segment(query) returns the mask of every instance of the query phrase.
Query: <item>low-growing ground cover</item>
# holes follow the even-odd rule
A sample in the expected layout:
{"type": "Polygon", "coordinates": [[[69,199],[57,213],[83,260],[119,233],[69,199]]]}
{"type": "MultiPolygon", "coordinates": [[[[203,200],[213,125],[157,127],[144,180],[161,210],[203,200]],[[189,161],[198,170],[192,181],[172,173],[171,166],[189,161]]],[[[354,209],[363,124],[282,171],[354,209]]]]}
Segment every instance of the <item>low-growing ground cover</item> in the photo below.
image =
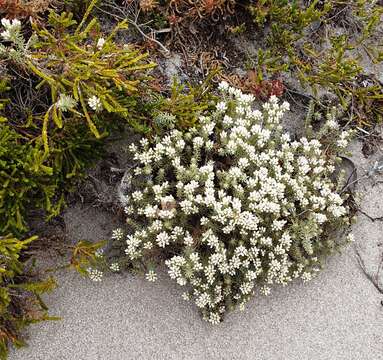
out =
{"type": "Polygon", "coordinates": [[[238,305],[243,307],[253,294],[255,285],[261,286],[261,292],[267,295],[273,283],[285,284],[299,277],[307,281],[318,271],[325,257],[340,247],[338,231],[349,224],[350,214],[347,204],[347,178],[339,172],[334,179],[335,168],[341,161],[339,154],[346,148],[352,131],[339,131],[337,122],[330,118],[319,131],[293,141],[288,133],[283,131],[280,121],[290,105],[286,102],[280,104],[274,95],[260,110],[253,108],[254,97],[221,82],[221,99],[213,112],[204,114],[199,120],[200,128],[193,128],[184,133],[176,130],[164,137],[156,140],[152,147],[147,140],[142,140],[140,146],[132,145],[130,150],[137,166],[125,175],[123,182],[126,193],[121,199],[127,215],[127,228],[115,230],[114,237],[127,256],[119,264],[144,270],[149,281],[155,281],[156,275],[153,267],[159,259],[167,265],[170,277],[186,288],[185,298],[192,298],[207,320],[215,324],[219,322],[226,311],[238,305]]]}

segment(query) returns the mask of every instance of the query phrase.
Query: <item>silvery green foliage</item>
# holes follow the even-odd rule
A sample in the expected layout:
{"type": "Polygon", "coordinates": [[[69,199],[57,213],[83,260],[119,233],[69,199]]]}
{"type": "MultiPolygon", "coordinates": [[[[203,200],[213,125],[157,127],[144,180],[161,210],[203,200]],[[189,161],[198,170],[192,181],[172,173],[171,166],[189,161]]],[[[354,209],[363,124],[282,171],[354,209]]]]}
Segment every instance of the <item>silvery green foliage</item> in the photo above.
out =
{"type": "Polygon", "coordinates": [[[165,128],[170,129],[174,128],[174,124],[175,124],[177,120],[175,115],[165,112],[160,112],[153,119],[155,124],[161,128],[165,128]]]}
{"type": "Polygon", "coordinates": [[[61,94],[57,102],[56,103],[57,108],[63,112],[66,112],[73,109],[77,106],[77,102],[71,95],[61,94]]]}
{"type": "Polygon", "coordinates": [[[332,179],[337,160],[336,154],[346,146],[352,132],[333,131],[337,127],[332,122],[324,125],[320,132],[325,139],[325,146],[317,139],[302,138],[298,141],[292,140],[288,134],[283,132],[280,122],[289,105],[285,102],[280,104],[274,96],[259,110],[253,110],[254,98],[222,82],[219,87],[222,97],[214,112],[200,118],[200,127],[191,129],[185,133],[174,130],[151,146],[146,139],[141,140],[140,146],[131,145],[130,150],[139,165],[124,180],[131,191],[123,197],[127,219],[127,229],[114,232],[114,241],[123,241],[128,263],[144,269],[148,280],[155,281],[156,277],[151,265],[154,259],[163,259],[171,278],[186,289],[183,298],[193,300],[207,321],[218,324],[226,311],[238,305],[242,308],[255,292],[257,286],[263,294],[268,295],[272,284],[287,284],[297,277],[308,281],[318,269],[322,258],[333,250],[336,241],[328,236],[334,230],[348,224],[348,209],[342,197],[336,191],[338,185],[332,179]]]}

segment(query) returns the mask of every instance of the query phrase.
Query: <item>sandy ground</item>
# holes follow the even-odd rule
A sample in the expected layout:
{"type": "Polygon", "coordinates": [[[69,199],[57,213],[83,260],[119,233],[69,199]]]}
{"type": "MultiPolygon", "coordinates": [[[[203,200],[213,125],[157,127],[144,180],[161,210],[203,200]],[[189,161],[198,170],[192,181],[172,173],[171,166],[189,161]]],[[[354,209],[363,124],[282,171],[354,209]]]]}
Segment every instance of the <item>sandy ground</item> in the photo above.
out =
{"type": "Polygon", "coordinates": [[[162,276],[158,282],[153,285],[140,279],[125,275],[108,278],[101,285],[85,282],[75,274],[63,274],[59,276],[60,287],[47,301],[52,313],[63,317],[62,321],[35,325],[29,330],[32,335],[29,342],[30,346],[11,354],[10,359],[25,360],[73,360],[178,359],[208,359],[339,360],[343,359],[374,360],[383,359],[383,309],[380,303],[382,296],[360,270],[351,249],[341,256],[332,258],[327,268],[317,279],[307,284],[297,284],[275,290],[271,297],[254,299],[245,311],[232,313],[220,326],[213,327],[202,321],[194,308],[180,298],[180,292],[166,276],[162,276]]]}
{"type": "MultiPolygon", "coordinates": [[[[10,360],[61,360],[200,359],[303,360],[383,360],[383,293],[378,290],[383,282],[376,277],[383,253],[383,221],[373,221],[361,213],[353,231],[357,241],[340,255],[330,258],[325,270],[309,283],[297,282],[286,287],[276,288],[269,297],[259,297],[250,302],[244,312],[237,311],[227,316],[225,322],[215,327],[203,321],[194,306],[180,298],[181,291],[165,274],[161,274],[158,282],[151,284],[140,278],[125,274],[110,276],[98,285],[74,273],[62,272],[57,275],[59,289],[46,298],[51,314],[61,316],[64,320],[57,322],[47,322],[31,326],[29,330],[29,347],[11,353],[10,360]],[[364,265],[364,271],[360,265],[357,254],[364,265]]],[[[115,226],[109,214],[91,207],[83,208],[78,206],[67,210],[65,217],[68,234],[74,241],[82,239],[97,240],[107,237],[115,226]]],[[[366,180],[358,189],[364,196],[360,203],[361,209],[372,217],[383,216],[383,184],[374,184],[375,179],[366,180]]],[[[353,159],[358,165],[359,176],[365,172],[381,154],[379,150],[372,158],[364,159],[358,143],[353,146],[353,159]]]]}

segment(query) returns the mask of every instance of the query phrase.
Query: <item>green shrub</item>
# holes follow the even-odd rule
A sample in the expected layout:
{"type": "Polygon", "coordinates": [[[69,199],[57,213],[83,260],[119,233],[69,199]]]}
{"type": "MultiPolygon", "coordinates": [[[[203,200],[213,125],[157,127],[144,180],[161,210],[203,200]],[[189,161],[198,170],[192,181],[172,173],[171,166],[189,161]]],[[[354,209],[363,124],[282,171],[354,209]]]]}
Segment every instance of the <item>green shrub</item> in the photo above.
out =
{"type": "Polygon", "coordinates": [[[215,19],[225,13],[233,14],[235,6],[237,2],[236,0],[197,0],[192,2],[185,0],[173,1],[165,0],[167,1],[147,0],[139,0],[140,9],[144,12],[152,12],[156,14],[163,13],[165,17],[173,26],[185,20],[190,21],[194,21],[202,19],[215,19]]]}
{"type": "MultiPolygon", "coordinates": [[[[340,131],[337,123],[331,116],[315,136],[293,141],[289,134],[283,132],[280,120],[289,108],[289,103],[279,104],[275,95],[264,105],[261,111],[252,109],[254,98],[221,82],[222,101],[218,102],[214,111],[205,112],[200,118],[200,127],[183,132],[175,130],[151,144],[143,138],[139,146],[133,145],[129,148],[138,166],[126,174],[122,182],[121,199],[127,214],[127,228],[114,231],[114,247],[122,249],[127,257],[120,256],[119,265],[146,272],[146,277],[150,282],[156,279],[154,268],[157,263],[166,263],[171,278],[187,288],[184,297],[195,301],[206,319],[213,323],[219,322],[226,311],[238,305],[243,307],[255,291],[255,286],[261,286],[261,292],[267,295],[272,284],[286,284],[296,278],[309,280],[321,266],[324,258],[339,248],[343,241],[337,239],[340,230],[349,224],[349,211],[346,201],[348,194],[341,190],[344,184],[343,174],[334,179],[335,170],[340,160],[338,153],[343,152],[353,131],[340,131]]],[[[308,136],[314,132],[308,128],[308,136]]]]}
{"type": "MultiPolygon", "coordinates": [[[[0,55],[2,62],[0,91],[5,99],[0,101],[0,302],[0,357],[5,359],[9,343],[19,346],[23,344],[19,331],[26,325],[36,321],[48,319],[45,307],[38,294],[50,290],[54,284],[52,279],[42,282],[31,282],[29,265],[19,258],[25,255],[26,247],[33,238],[21,242],[7,233],[11,233],[21,237],[29,230],[27,219],[30,211],[43,209],[49,217],[58,215],[64,203],[65,195],[102,153],[105,137],[113,130],[135,121],[143,84],[148,78],[145,70],[155,66],[145,60],[147,54],[142,54],[132,45],[118,45],[113,39],[117,32],[126,28],[124,23],[119,24],[104,40],[97,20],[93,19],[87,22],[91,10],[96,2],[92,1],[79,25],[73,20],[72,14],[50,12],[46,28],[33,22],[33,34],[26,41],[23,35],[31,29],[22,30],[22,23],[16,19],[10,20],[2,19],[3,30],[1,34],[0,55]],[[14,110],[13,104],[24,86],[22,97],[33,99],[30,111],[26,108],[24,118],[14,110]],[[30,84],[38,90],[29,90],[30,84]]],[[[80,271],[85,264],[95,260],[93,245],[80,243],[74,250],[73,267],[80,271]]]]}
{"type": "Polygon", "coordinates": [[[143,101],[140,92],[145,90],[144,84],[148,78],[146,70],[152,68],[154,64],[146,61],[147,54],[143,54],[132,45],[123,45],[114,41],[115,34],[126,28],[125,22],[119,24],[103,39],[97,18],[87,21],[96,1],[92,1],[78,25],[72,14],[64,12],[60,14],[50,11],[46,28],[32,22],[33,33],[27,41],[23,37],[21,21],[2,19],[4,30],[1,34],[0,55],[4,60],[5,72],[9,88],[1,87],[5,98],[16,98],[15,90],[25,81],[27,90],[30,82],[40,91],[34,101],[39,106],[24,118],[15,117],[10,101],[2,101],[3,116],[0,131],[0,178],[3,184],[0,193],[0,234],[10,231],[18,235],[28,230],[25,218],[27,210],[42,208],[51,216],[58,215],[64,201],[63,195],[84,173],[87,168],[100,156],[104,138],[114,129],[130,124],[141,130],[146,129],[145,119],[138,117],[143,101]],[[14,68],[26,76],[15,78],[12,73],[14,68]]]}
{"type": "Polygon", "coordinates": [[[0,127],[0,181],[2,185],[0,189],[0,235],[9,232],[20,235],[28,230],[26,216],[33,209],[44,209],[49,217],[58,215],[64,201],[64,194],[83,176],[85,171],[102,153],[102,142],[94,138],[83,124],[71,125],[65,131],[55,132],[51,138],[53,146],[50,156],[46,156],[42,142],[38,139],[34,141],[28,138],[28,128],[25,133],[19,132],[4,122],[0,127]]]}
{"type": "Polygon", "coordinates": [[[27,217],[31,210],[38,209],[43,209],[51,216],[57,215],[63,205],[65,192],[83,175],[85,171],[101,153],[102,142],[94,138],[85,124],[71,124],[64,130],[55,130],[50,139],[54,145],[48,158],[45,153],[41,138],[32,139],[33,130],[26,127],[12,127],[6,118],[2,118],[3,123],[0,123],[0,278],[0,358],[5,360],[9,343],[19,347],[24,344],[20,332],[24,326],[37,321],[50,319],[47,315],[47,309],[38,295],[53,288],[55,282],[51,278],[44,282],[31,282],[30,265],[19,258],[24,257],[27,246],[35,237],[22,241],[6,233],[23,234],[28,230],[27,217]]]}
{"type": "Polygon", "coordinates": [[[144,61],[148,54],[142,54],[131,45],[120,45],[115,42],[114,38],[118,31],[126,29],[126,22],[119,23],[104,40],[102,36],[98,20],[94,18],[86,22],[96,1],[92,1],[79,25],[73,18],[73,14],[64,12],[60,14],[51,11],[48,18],[48,28],[43,28],[32,22],[34,33],[26,43],[21,34],[21,24],[15,20],[10,23],[3,22],[5,30],[2,34],[3,38],[11,42],[12,46],[0,46],[0,55],[15,62],[40,79],[39,87],[49,86],[51,101],[43,118],[42,127],[42,135],[45,151],[49,152],[49,131],[52,127],[51,123],[60,128],[66,127],[66,123],[80,119],[86,122],[90,130],[96,138],[100,138],[101,134],[95,123],[112,119],[111,114],[129,121],[133,121],[140,89],[143,90],[141,83],[148,78],[144,72],[155,65],[144,61]]]}
{"type": "Polygon", "coordinates": [[[300,6],[297,1],[283,0],[260,0],[253,4],[248,5],[249,12],[253,18],[254,22],[260,27],[271,24],[271,32],[269,41],[282,48],[292,42],[297,40],[301,37],[304,30],[315,21],[321,20],[331,9],[331,5],[329,1],[322,2],[318,0],[311,1],[306,5],[300,6]],[[324,6],[317,6],[320,4],[324,6]]]}
{"type": "MultiPolygon", "coordinates": [[[[1,115],[7,113],[4,109],[8,101],[3,99],[0,103],[0,179],[1,184],[0,193],[0,235],[4,235],[10,232],[20,236],[28,231],[27,214],[33,210],[44,209],[49,217],[58,215],[64,202],[64,194],[84,176],[86,170],[101,156],[103,144],[102,139],[96,139],[83,122],[73,121],[67,124],[65,128],[59,129],[53,129],[50,137],[51,145],[51,150],[48,156],[45,151],[41,137],[41,128],[38,123],[34,123],[31,118],[24,122],[20,120],[10,120],[1,115]]],[[[8,89],[4,82],[1,87],[3,92],[8,89]]]]}
{"type": "Polygon", "coordinates": [[[268,30],[266,37],[266,51],[260,50],[256,64],[259,83],[264,78],[280,72],[290,72],[291,77],[297,77],[305,88],[311,88],[315,96],[319,89],[324,89],[336,95],[344,110],[348,111],[355,125],[369,125],[379,123],[382,118],[381,104],[383,93],[381,85],[374,81],[366,90],[360,80],[365,76],[360,61],[360,51],[367,52],[372,62],[381,62],[381,46],[376,46],[375,34],[383,11],[382,7],[367,0],[360,0],[346,1],[340,0],[312,1],[306,4],[301,2],[288,0],[260,0],[248,7],[255,23],[261,31],[268,30]],[[328,36],[335,26],[343,29],[340,35],[328,36]],[[371,111],[366,106],[366,99],[362,94],[367,95],[371,111]]]}
{"type": "Polygon", "coordinates": [[[211,90],[212,79],[217,74],[213,71],[200,85],[194,85],[190,83],[186,84],[182,84],[175,78],[168,94],[154,94],[152,100],[148,102],[145,112],[146,117],[153,120],[152,125],[156,133],[160,132],[164,129],[169,129],[176,128],[182,130],[198,125],[198,118],[204,111],[212,107],[215,98],[211,90]]]}
{"type": "Polygon", "coordinates": [[[7,360],[8,346],[12,344],[17,347],[23,346],[24,342],[19,332],[29,324],[44,320],[55,319],[48,316],[47,309],[39,295],[50,291],[56,286],[54,281],[51,277],[44,281],[31,281],[29,265],[21,259],[21,252],[27,248],[29,243],[33,241],[36,237],[34,237],[21,241],[9,235],[7,236],[0,236],[0,359],[7,360]]]}
{"type": "MultiPolygon", "coordinates": [[[[27,228],[24,217],[25,212],[30,203],[37,201],[33,197],[33,193],[40,191],[42,195],[39,200],[50,197],[50,186],[45,187],[46,183],[43,178],[49,178],[53,173],[52,169],[44,164],[44,157],[38,146],[34,146],[28,142],[24,144],[21,135],[8,126],[0,123],[0,181],[2,185],[0,192],[0,228],[2,233],[9,231],[25,232],[27,228]]],[[[35,207],[38,204],[34,203],[35,207]]]]}

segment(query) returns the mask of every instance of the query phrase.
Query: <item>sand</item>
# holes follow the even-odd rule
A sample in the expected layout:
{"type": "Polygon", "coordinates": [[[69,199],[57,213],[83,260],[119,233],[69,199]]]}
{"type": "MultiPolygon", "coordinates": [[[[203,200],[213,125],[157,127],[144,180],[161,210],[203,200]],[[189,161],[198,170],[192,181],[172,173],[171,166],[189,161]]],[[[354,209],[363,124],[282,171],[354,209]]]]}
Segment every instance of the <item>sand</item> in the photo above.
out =
{"type": "MultiPolygon", "coordinates": [[[[258,296],[251,301],[243,312],[236,311],[228,315],[223,323],[217,326],[210,325],[201,319],[195,307],[181,298],[181,289],[163,273],[154,284],[128,274],[118,274],[105,278],[102,283],[94,283],[72,272],[63,271],[57,274],[59,289],[45,298],[51,314],[63,317],[61,321],[36,324],[29,328],[29,347],[11,352],[10,360],[58,360],[199,359],[300,360],[383,360],[383,295],[378,289],[380,280],[375,277],[382,258],[383,248],[383,222],[370,220],[367,216],[360,214],[357,224],[352,228],[357,241],[341,254],[330,258],[326,267],[315,279],[308,283],[296,282],[288,286],[275,288],[269,297],[258,296]],[[365,271],[361,268],[357,253],[364,264],[365,271]],[[375,285],[370,279],[377,280],[375,285]]],[[[97,240],[108,236],[115,225],[109,214],[97,208],[76,206],[66,211],[65,218],[68,234],[74,240],[84,239],[97,240]]],[[[361,209],[373,217],[383,216],[383,187],[379,184],[374,185],[374,180],[366,180],[357,188],[365,198],[360,203],[361,209]]],[[[360,143],[353,146],[353,159],[358,165],[359,176],[365,172],[381,154],[380,150],[371,158],[365,160],[360,151],[360,143]]]]}

